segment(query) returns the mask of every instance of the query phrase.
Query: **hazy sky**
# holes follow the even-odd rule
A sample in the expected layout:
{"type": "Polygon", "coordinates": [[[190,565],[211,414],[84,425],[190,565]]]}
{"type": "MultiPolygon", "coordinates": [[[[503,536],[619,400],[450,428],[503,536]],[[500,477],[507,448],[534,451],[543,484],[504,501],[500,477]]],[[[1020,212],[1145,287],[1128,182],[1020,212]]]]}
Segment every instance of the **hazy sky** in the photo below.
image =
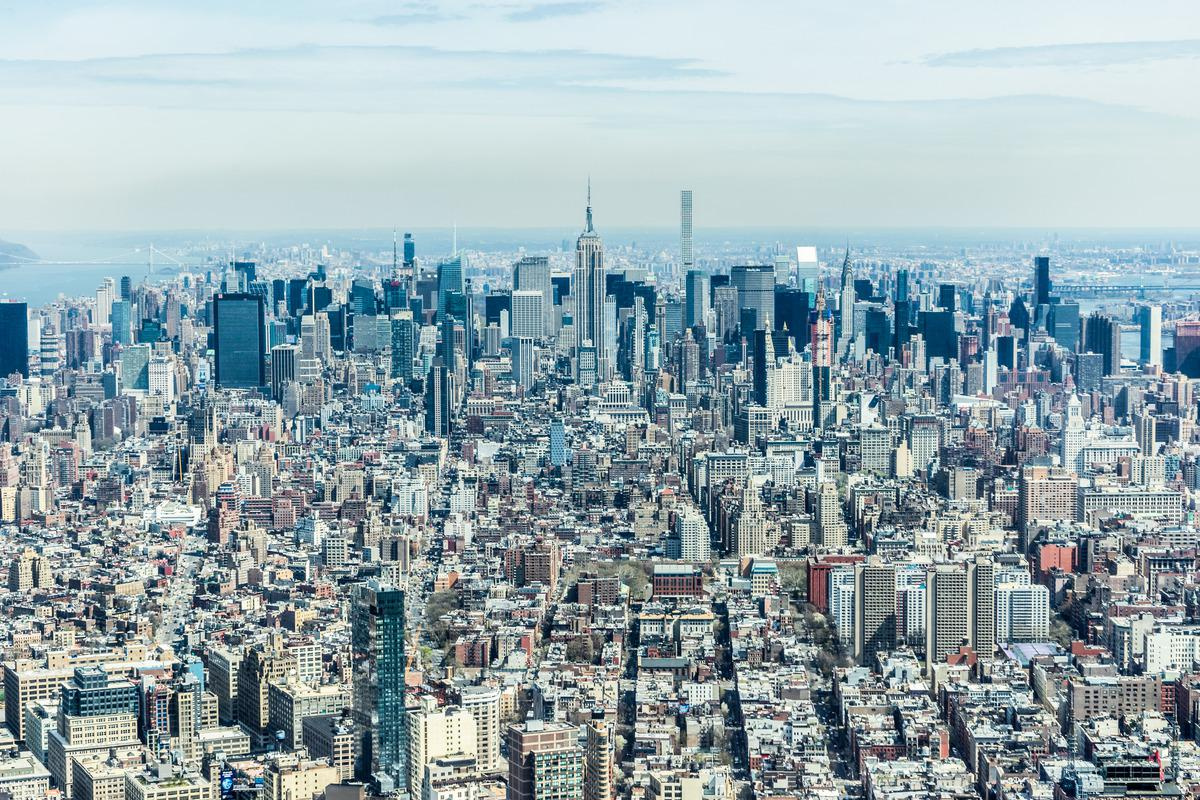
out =
{"type": "Polygon", "coordinates": [[[581,224],[585,180],[592,175],[597,225],[676,225],[679,188],[694,189],[696,225],[883,226],[1197,226],[1200,220],[1200,12],[1194,0],[1142,3],[1077,0],[1054,2],[708,2],[704,0],[448,2],[222,2],[0,2],[0,232],[39,229],[261,228],[432,226],[556,226],[581,224]]]}

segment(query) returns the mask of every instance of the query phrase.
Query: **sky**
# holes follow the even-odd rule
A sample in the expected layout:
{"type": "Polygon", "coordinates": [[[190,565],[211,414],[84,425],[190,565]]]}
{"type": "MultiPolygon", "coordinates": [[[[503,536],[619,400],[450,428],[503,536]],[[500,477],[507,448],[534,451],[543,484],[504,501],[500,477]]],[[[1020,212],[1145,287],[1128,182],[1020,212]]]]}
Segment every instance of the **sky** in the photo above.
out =
{"type": "Polygon", "coordinates": [[[697,227],[773,226],[1196,227],[1200,176],[1200,13],[1193,0],[1024,2],[710,2],[706,0],[517,0],[393,1],[17,2],[0,0],[0,238],[19,230],[262,230],[401,226],[538,227],[582,225],[586,182],[591,177],[597,226],[676,226],[680,188],[693,189],[697,227]]]}

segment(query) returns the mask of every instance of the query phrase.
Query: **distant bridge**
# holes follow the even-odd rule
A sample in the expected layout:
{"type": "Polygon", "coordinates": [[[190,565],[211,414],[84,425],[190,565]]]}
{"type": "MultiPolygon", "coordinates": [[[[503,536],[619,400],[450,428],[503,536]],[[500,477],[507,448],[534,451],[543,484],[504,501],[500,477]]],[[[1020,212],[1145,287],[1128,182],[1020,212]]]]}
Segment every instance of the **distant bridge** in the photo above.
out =
{"type": "Polygon", "coordinates": [[[1092,283],[1081,284],[1077,283],[1053,284],[1052,293],[1058,295],[1066,297],[1075,297],[1089,295],[1128,295],[1142,296],[1148,293],[1200,291],[1200,283],[1174,284],[1126,284],[1092,283]]]}

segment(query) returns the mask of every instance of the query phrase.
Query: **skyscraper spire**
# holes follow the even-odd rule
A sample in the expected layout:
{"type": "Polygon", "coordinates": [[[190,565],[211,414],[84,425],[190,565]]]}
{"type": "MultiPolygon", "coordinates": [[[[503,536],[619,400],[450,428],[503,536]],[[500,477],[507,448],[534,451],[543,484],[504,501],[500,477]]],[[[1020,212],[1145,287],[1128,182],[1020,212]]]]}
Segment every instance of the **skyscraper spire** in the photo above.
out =
{"type": "Polygon", "coordinates": [[[593,232],[591,193],[590,175],[589,174],[587,185],[587,196],[586,219],[586,232],[593,232]]]}
{"type": "Polygon", "coordinates": [[[398,252],[397,231],[394,225],[393,230],[393,274],[398,273],[398,252]]]}

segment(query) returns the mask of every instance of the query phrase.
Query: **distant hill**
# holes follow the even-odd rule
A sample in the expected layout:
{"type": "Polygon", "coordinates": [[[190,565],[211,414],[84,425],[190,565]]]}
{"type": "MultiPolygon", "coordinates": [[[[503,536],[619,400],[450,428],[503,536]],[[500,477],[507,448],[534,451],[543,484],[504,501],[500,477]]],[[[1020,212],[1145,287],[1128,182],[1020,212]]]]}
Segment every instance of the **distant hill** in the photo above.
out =
{"type": "Polygon", "coordinates": [[[35,252],[23,245],[2,240],[0,240],[0,269],[14,267],[32,260],[38,260],[39,258],[35,252]]]}

